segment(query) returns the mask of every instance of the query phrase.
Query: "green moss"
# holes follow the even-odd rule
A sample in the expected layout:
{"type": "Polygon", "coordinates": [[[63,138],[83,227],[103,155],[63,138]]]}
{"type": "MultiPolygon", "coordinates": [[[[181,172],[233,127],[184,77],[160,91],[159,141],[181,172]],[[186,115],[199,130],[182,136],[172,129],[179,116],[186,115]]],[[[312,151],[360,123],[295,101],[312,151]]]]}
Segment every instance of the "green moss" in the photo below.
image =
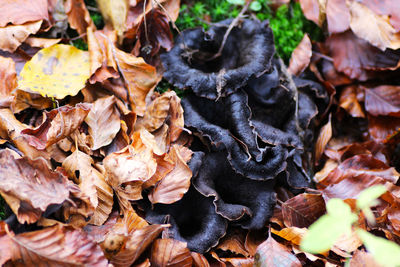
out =
{"type": "Polygon", "coordinates": [[[0,220],[1,220],[5,219],[5,215],[6,203],[4,199],[0,196],[0,220]]]}
{"type": "Polygon", "coordinates": [[[164,79],[162,79],[158,84],[156,88],[155,89],[156,92],[163,93],[170,89],[176,92],[177,96],[182,97],[184,96],[187,91],[179,89],[180,88],[175,87],[169,83],[169,82],[164,79]]]}
{"type": "Polygon", "coordinates": [[[88,50],[88,46],[86,42],[83,39],[79,38],[81,39],[74,40],[73,43],[74,46],[79,49],[87,51],[88,50]]]}

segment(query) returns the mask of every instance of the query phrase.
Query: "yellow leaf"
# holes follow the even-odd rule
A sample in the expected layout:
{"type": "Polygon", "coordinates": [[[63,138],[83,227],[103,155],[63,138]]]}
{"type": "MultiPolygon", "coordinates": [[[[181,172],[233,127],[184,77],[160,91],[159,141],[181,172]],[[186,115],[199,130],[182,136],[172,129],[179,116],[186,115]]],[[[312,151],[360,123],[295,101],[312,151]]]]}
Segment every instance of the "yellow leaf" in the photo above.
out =
{"type": "Polygon", "coordinates": [[[75,96],[85,85],[86,81],[90,76],[89,53],[78,49],[69,45],[57,44],[41,50],[33,56],[31,60],[26,63],[20,74],[19,81],[19,89],[30,92],[37,92],[44,96],[54,97],[61,99],[69,95],[75,96]]]}

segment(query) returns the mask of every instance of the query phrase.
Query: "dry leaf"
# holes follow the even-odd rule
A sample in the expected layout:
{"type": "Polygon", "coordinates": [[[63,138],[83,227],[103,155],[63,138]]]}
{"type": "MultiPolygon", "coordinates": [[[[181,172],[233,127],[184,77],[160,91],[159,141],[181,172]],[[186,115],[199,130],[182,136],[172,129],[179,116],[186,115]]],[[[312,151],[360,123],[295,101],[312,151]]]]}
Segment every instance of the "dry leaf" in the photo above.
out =
{"type": "Polygon", "coordinates": [[[48,168],[44,160],[40,159],[33,161],[26,157],[15,159],[8,150],[0,150],[0,192],[7,202],[10,207],[17,216],[19,223],[35,223],[50,204],[60,204],[68,199],[69,193],[67,186],[67,178],[59,172],[55,172],[48,168]]]}
{"type": "Polygon", "coordinates": [[[329,33],[338,33],[343,32],[349,29],[350,23],[350,13],[346,4],[346,0],[328,0],[326,3],[326,17],[328,28],[329,33]]]}
{"type": "Polygon", "coordinates": [[[191,267],[193,262],[191,254],[189,249],[187,248],[186,243],[177,240],[171,239],[158,239],[154,241],[152,248],[150,261],[152,265],[157,266],[164,267],[168,266],[185,267],[183,266],[191,267]]]}
{"type": "Polygon", "coordinates": [[[13,59],[0,56],[0,97],[2,98],[10,95],[13,90],[17,87],[17,76],[13,59]]]}
{"type": "MultiPolygon", "coordinates": [[[[11,257],[11,261],[17,265],[26,266],[38,265],[39,266],[45,264],[49,266],[74,266],[78,265],[83,266],[102,266],[106,267],[108,263],[101,250],[86,233],[81,230],[71,228],[58,224],[40,230],[14,235],[6,225],[5,229],[8,239],[4,242],[0,242],[0,251],[8,253],[11,257]]],[[[1,239],[1,229],[0,227],[0,241],[1,239]]]]}
{"type": "Polygon", "coordinates": [[[193,266],[196,267],[210,267],[210,265],[205,256],[199,253],[193,252],[191,252],[191,254],[193,261],[193,266]]]}
{"type": "Polygon", "coordinates": [[[76,30],[81,35],[85,33],[87,28],[90,27],[94,29],[96,29],[96,27],[93,22],[83,0],[66,0],[64,4],[65,12],[68,16],[68,21],[70,25],[70,27],[76,30]]]}
{"type": "Polygon", "coordinates": [[[182,157],[179,152],[179,146],[175,145],[170,148],[169,155],[173,162],[175,162],[175,166],[173,170],[166,175],[162,180],[158,182],[152,190],[149,195],[149,199],[153,204],[157,203],[170,204],[180,200],[183,196],[189,189],[192,173],[186,162],[182,157]]]}
{"type": "Polygon", "coordinates": [[[239,230],[237,230],[229,233],[224,237],[220,240],[218,246],[215,248],[225,251],[229,251],[238,255],[242,255],[246,257],[249,257],[249,253],[245,247],[245,240],[246,236],[244,232],[239,230]]]}
{"type": "Polygon", "coordinates": [[[300,245],[302,239],[305,235],[307,233],[307,229],[306,228],[290,227],[286,227],[288,228],[284,228],[279,231],[275,230],[276,229],[271,228],[271,232],[276,235],[277,235],[294,244],[298,246],[300,245]]]}
{"type": "Polygon", "coordinates": [[[300,4],[305,17],[309,20],[313,21],[315,23],[321,27],[323,22],[325,19],[325,2],[327,1],[313,0],[299,0],[300,4]]]}
{"type": "Polygon", "coordinates": [[[332,132],[331,117],[330,115],[329,120],[321,129],[315,145],[315,163],[318,163],[320,158],[322,155],[325,149],[325,148],[329,141],[332,137],[332,132]]]}
{"type": "Polygon", "coordinates": [[[393,134],[399,129],[400,129],[400,119],[398,118],[391,117],[385,116],[377,116],[377,117],[368,115],[368,131],[371,138],[377,142],[381,142],[381,141],[386,139],[393,134]]]}
{"type": "Polygon", "coordinates": [[[104,146],[109,145],[120,130],[120,115],[115,105],[116,101],[114,96],[110,96],[108,97],[102,98],[95,101],[92,107],[85,120],[89,127],[89,133],[91,138],[92,150],[96,150],[104,146]]]}
{"type": "Polygon", "coordinates": [[[116,31],[121,41],[122,36],[126,28],[125,24],[126,22],[129,5],[129,1],[125,0],[96,0],[99,9],[104,19],[107,24],[111,24],[112,28],[116,31]]]}
{"type": "Polygon", "coordinates": [[[38,32],[42,24],[42,20],[38,21],[30,22],[20,25],[11,25],[3,27],[0,27],[0,49],[11,52],[14,52],[28,37],[31,34],[38,32]]]}
{"type": "Polygon", "coordinates": [[[339,105],[341,107],[347,111],[351,116],[365,118],[365,115],[363,109],[358,100],[357,95],[357,89],[358,87],[351,85],[353,86],[349,86],[345,87],[340,96],[339,105]]]}
{"type": "Polygon", "coordinates": [[[34,21],[45,20],[49,21],[48,4],[46,0],[19,0],[7,1],[0,1],[0,10],[2,10],[2,14],[0,17],[0,27],[3,27],[10,23],[16,25],[20,25],[25,23],[34,21]]]}
{"type": "Polygon", "coordinates": [[[355,267],[380,267],[380,265],[375,261],[373,256],[369,253],[368,253],[363,250],[357,250],[353,255],[350,261],[350,266],[355,267]]]}
{"type": "Polygon", "coordinates": [[[45,48],[49,47],[58,43],[62,40],[61,38],[53,39],[36,37],[30,36],[24,42],[32,47],[45,48]]]}
{"type": "Polygon", "coordinates": [[[69,45],[57,44],[41,50],[33,56],[31,60],[26,63],[20,74],[19,81],[19,89],[31,92],[38,92],[44,96],[55,97],[61,99],[68,95],[76,95],[85,86],[86,80],[90,77],[89,53],[78,49],[69,45]]]}
{"type": "Polygon", "coordinates": [[[400,86],[383,85],[373,88],[365,88],[365,108],[368,113],[374,116],[387,115],[391,116],[400,117],[400,86]]]}
{"type": "Polygon", "coordinates": [[[310,39],[306,33],[303,38],[292,53],[289,64],[288,71],[293,75],[298,75],[304,71],[308,66],[310,63],[311,58],[312,54],[312,45],[310,39]]]}
{"type": "Polygon", "coordinates": [[[42,150],[70,135],[73,132],[80,126],[86,117],[90,110],[91,105],[87,103],[80,103],[73,107],[66,105],[59,108],[46,113],[46,119],[41,125],[34,129],[26,129],[20,132],[25,135],[29,138],[29,144],[41,150],[42,150]]]}

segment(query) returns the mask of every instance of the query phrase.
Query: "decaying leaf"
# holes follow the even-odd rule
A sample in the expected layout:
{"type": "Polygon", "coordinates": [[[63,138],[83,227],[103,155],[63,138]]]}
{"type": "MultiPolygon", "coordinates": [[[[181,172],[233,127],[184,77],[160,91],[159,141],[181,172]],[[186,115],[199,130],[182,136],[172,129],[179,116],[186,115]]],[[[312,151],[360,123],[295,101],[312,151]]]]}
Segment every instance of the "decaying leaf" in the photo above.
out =
{"type": "Polygon", "coordinates": [[[128,9],[129,5],[129,1],[123,0],[96,0],[99,8],[106,22],[110,24],[117,32],[119,38],[121,38],[126,28],[125,24],[127,17],[128,9]]]}
{"type": "Polygon", "coordinates": [[[155,266],[179,266],[192,267],[192,258],[191,254],[189,250],[186,246],[186,243],[177,240],[171,239],[156,239],[152,246],[152,249],[150,262],[155,266]]]}
{"type": "Polygon", "coordinates": [[[13,25],[2,27],[0,27],[0,49],[11,52],[13,52],[27,39],[30,34],[35,33],[40,29],[42,22],[40,19],[40,21],[30,22],[20,25],[13,25]]]}
{"type": "Polygon", "coordinates": [[[37,221],[46,208],[52,204],[60,204],[69,198],[69,191],[67,185],[67,178],[59,172],[55,172],[49,169],[45,161],[41,159],[33,161],[26,157],[16,159],[7,149],[0,151],[0,173],[0,192],[7,202],[10,207],[17,216],[19,223],[33,223],[37,221]]]}
{"type": "Polygon", "coordinates": [[[365,118],[365,114],[361,105],[359,102],[357,97],[358,89],[356,86],[349,86],[345,88],[344,89],[340,96],[339,105],[348,112],[351,116],[365,118]]]}
{"type": "Polygon", "coordinates": [[[298,75],[304,71],[308,66],[309,65],[312,54],[312,46],[311,41],[307,34],[305,34],[302,40],[295,49],[292,54],[290,60],[289,64],[288,71],[289,72],[294,75],[298,75]]]}
{"type": "Polygon", "coordinates": [[[74,107],[66,105],[45,113],[46,115],[46,119],[41,125],[34,129],[26,129],[20,132],[27,136],[30,144],[40,150],[44,149],[68,136],[78,128],[84,120],[89,112],[91,107],[91,105],[87,103],[79,103],[74,107]]]}
{"type": "Polygon", "coordinates": [[[55,97],[61,99],[68,95],[75,95],[85,86],[86,80],[90,77],[89,53],[78,49],[69,45],[57,44],[43,49],[33,56],[32,59],[25,64],[23,70],[21,71],[18,83],[18,88],[30,92],[39,92],[42,96],[55,97]]]}
{"type": "Polygon", "coordinates": [[[387,115],[396,117],[400,117],[400,86],[381,85],[375,88],[365,88],[365,108],[368,113],[374,116],[387,115]]]}
{"type": "Polygon", "coordinates": [[[8,96],[10,96],[11,92],[17,87],[17,76],[13,59],[0,56],[0,95],[2,98],[8,96]]]}
{"type": "Polygon", "coordinates": [[[83,0],[66,0],[64,4],[65,12],[68,16],[68,21],[71,27],[72,28],[77,30],[77,31],[80,35],[86,33],[86,29],[89,27],[96,29],[96,27],[93,22],[87,9],[83,0]]]}

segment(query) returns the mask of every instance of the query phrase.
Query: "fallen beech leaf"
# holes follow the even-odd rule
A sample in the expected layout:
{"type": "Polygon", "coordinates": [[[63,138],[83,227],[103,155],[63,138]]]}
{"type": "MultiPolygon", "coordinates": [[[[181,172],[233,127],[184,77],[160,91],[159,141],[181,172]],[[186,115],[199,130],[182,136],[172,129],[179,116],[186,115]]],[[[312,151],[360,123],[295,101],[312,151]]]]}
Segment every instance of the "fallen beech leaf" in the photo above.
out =
{"type": "Polygon", "coordinates": [[[29,143],[40,150],[44,149],[68,136],[80,126],[89,112],[91,105],[86,103],[79,103],[74,107],[66,105],[59,108],[46,113],[46,119],[41,125],[34,129],[26,129],[20,132],[29,137],[29,143]]]}
{"type": "Polygon", "coordinates": [[[388,48],[395,49],[393,50],[400,48],[400,36],[390,23],[386,16],[381,16],[376,14],[366,6],[356,1],[349,1],[348,6],[351,14],[350,19],[350,26],[352,30],[357,36],[366,40],[383,51],[388,48]]]}
{"type": "Polygon", "coordinates": [[[344,72],[349,78],[364,81],[368,79],[368,75],[367,70],[371,69],[374,70],[380,70],[397,69],[399,62],[400,56],[399,52],[388,49],[383,52],[377,48],[371,45],[366,41],[356,36],[350,31],[338,34],[333,34],[329,37],[327,39],[326,43],[330,51],[333,58],[335,69],[340,72],[344,72]],[[342,48],[346,46],[346,50],[342,48]]]}
{"type": "Polygon", "coordinates": [[[159,236],[162,231],[167,225],[149,225],[137,230],[132,233],[126,243],[124,248],[118,253],[110,259],[111,263],[116,267],[123,266],[129,266],[134,263],[148,246],[159,236]]]}
{"type": "Polygon", "coordinates": [[[36,37],[30,36],[24,42],[32,47],[45,48],[49,47],[58,43],[62,40],[61,38],[53,39],[36,37]]]}
{"type": "Polygon", "coordinates": [[[318,164],[319,160],[323,153],[327,144],[332,137],[332,131],[331,116],[329,116],[329,120],[328,121],[321,129],[317,140],[315,146],[315,163],[318,164]]]}
{"type": "Polygon", "coordinates": [[[30,34],[38,32],[42,24],[42,20],[38,21],[30,22],[20,25],[11,25],[3,27],[0,27],[0,49],[11,52],[13,52],[27,39],[30,34]]]}
{"type": "Polygon", "coordinates": [[[20,74],[19,81],[19,89],[31,92],[38,92],[44,96],[54,97],[61,99],[69,95],[76,95],[85,86],[86,80],[90,77],[89,53],[78,49],[69,45],[57,44],[41,50],[33,56],[31,60],[26,63],[20,74]]]}
{"type": "Polygon", "coordinates": [[[290,227],[294,226],[299,228],[308,227],[321,216],[326,212],[325,206],[325,202],[320,194],[314,194],[304,193],[296,196],[286,201],[282,205],[282,211],[283,215],[284,223],[286,227],[290,227]]]}
{"type": "Polygon", "coordinates": [[[288,241],[289,241],[296,245],[300,245],[302,239],[305,235],[307,233],[307,229],[306,228],[290,227],[286,227],[288,228],[284,228],[279,231],[275,230],[276,229],[271,228],[271,231],[272,233],[281,237],[288,241]]]}
{"type": "Polygon", "coordinates": [[[252,258],[220,258],[221,261],[228,264],[228,266],[232,265],[234,267],[253,267],[254,265],[254,259],[252,258]]]}
{"type": "Polygon", "coordinates": [[[180,200],[189,188],[192,175],[192,171],[191,170],[183,159],[179,152],[179,147],[175,144],[170,150],[169,155],[175,164],[174,169],[165,176],[162,180],[158,182],[152,190],[149,195],[149,199],[153,204],[157,203],[170,204],[180,200]]]}
{"type": "Polygon", "coordinates": [[[151,89],[155,88],[160,79],[161,78],[157,75],[155,67],[148,64],[141,58],[136,57],[131,54],[126,53],[118,49],[115,49],[115,55],[118,60],[119,64],[119,70],[123,76],[124,80],[129,92],[129,102],[134,108],[135,113],[140,116],[143,116],[145,109],[146,104],[145,99],[147,95],[151,89]]]}
{"type": "Polygon", "coordinates": [[[349,29],[350,23],[350,13],[348,8],[346,4],[346,0],[328,0],[330,1],[326,1],[326,18],[327,22],[328,30],[330,34],[343,32],[349,29]]]}
{"type": "Polygon", "coordinates": [[[399,128],[400,130],[400,119],[398,118],[391,117],[385,116],[368,116],[368,131],[373,140],[377,142],[381,142],[381,141],[386,139],[391,135],[395,133],[399,128]]]}
{"type": "Polygon", "coordinates": [[[193,266],[196,267],[210,267],[210,265],[204,255],[195,252],[191,252],[191,254],[193,261],[193,266]]]}
{"type": "Polygon", "coordinates": [[[303,38],[292,53],[289,64],[288,71],[290,73],[293,75],[298,75],[304,71],[308,66],[310,62],[312,54],[312,45],[310,39],[306,33],[303,38]]]}
{"type": "Polygon", "coordinates": [[[94,213],[91,219],[91,223],[97,225],[101,225],[106,221],[112,210],[113,204],[113,192],[111,187],[106,183],[103,175],[92,166],[94,163],[93,159],[88,155],[76,149],[70,156],[66,158],[62,164],[63,168],[67,171],[69,177],[74,178],[75,181],[78,182],[81,189],[90,199],[92,204],[95,209],[94,213]],[[76,177],[77,174],[80,177],[76,177]]]}
{"type": "Polygon", "coordinates": [[[374,116],[385,115],[400,117],[400,86],[383,85],[373,88],[365,88],[365,108],[368,113],[374,116]]]}
{"type": "Polygon", "coordinates": [[[92,107],[85,120],[89,127],[89,132],[91,139],[92,146],[92,150],[96,150],[104,146],[109,145],[120,130],[120,115],[115,105],[116,101],[114,96],[110,96],[108,97],[102,98],[95,101],[92,107]]]}
{"type": "Polygon", "coordinates": [[[0,97],[5,97],[10,95],[13,90],[17,87],[17,76],[13,59],[0,56],[0,97]]]}
{"type": "Polygon", "coordinates": [[[295,255],[293,255],[289,249],[285,246],[279,243],[273,239],[271,235],[270,235],[267,240],[257,247],[257,252],[254,257],[254,266],[260,267],[263,266],[269,266],[273,267],[284,266],[302,266],[300,262],[295,255]]]}
{"type": "Polygon", "coordinates": [[[358,236],[356,234],[354,230],[352,230],[351,234],[347,236],[345,234],[340,237],[339,238],[335,243],[331,249],[335,253],[344,257],[346,257],[351,253],[355,251],[361,246],[362,246],[362,242],[358,236]]]}
{"type": "Polygon", "coordinates": [[[158,239],[154,241],[152,248],[150,262],[155,266],[184,266],[191,267],[193,262],[191,254],[189,249],[187,248],[186,243],[173,239],[158,239]]]}
{"type": "Polygon", "coordinates": [[[383,0],[379,1],[371,0],[363,0],[361,3],[365,5],[370,9],[376,13],[380,15],[388,15],[391,25],[397,30],[395,31],[400,31],[400,7],[396,1],[390,0],[383,0]]]}
{"type": "Polygon", "coordinates": [[[355,267],[381,267],[375,260],[373,256],[369,253],[368,253],[363,250],[357,250],[353,255],[350,261],[350,266],[355,267]]]}
{"type": "Polygon", "coordinates": [[[81,35],[85,33],[87,28],[90,27],[94,29],[96,29],[96,27],[91,18],[89,13],[83,0],[66,0],[64,4],[65,12],[68,16],[68,21],[70,25],[70,27],[76,30],[81,35]]]}
{"type": "Polygon", "coordinates": [[[60,204],[69,198],[69,191],[67,187],[67,178],[59,172],[55,172],[48,168],[44,160],[40,159],[32,161],[27,157],[15,159],[8,150],[0,150],[0,193],[6,200],[10,207],[17,216],[19,223],[35,223],[50,204],[60,204]]]}
{"type": "Polygon", "coordinates": [[[10,260],[17,265],[39,265],[45,263],[50,266],[74,266],[78,265],[87,266],[107,266],[108,264],[101,250],[97,245],[86,233],[79,229],[75,229],[58,224],[40,230],[14,235],[6,225],[5,230],[9,238],[6,242],[0,242],[0,250],[12,255],[10,260]]]}
{"type": "Polygon", "coordinates": [[[116,30],[119,38],[121,38],[125,30],[125,26],[129,5],[129,1],[123,0],[96,0],[99,9],[106,23],[107,24],[111,24],[112,28],[116,30]]]}
{"type": "Polygon", "coordinates": [[[246,239],[245,233],[239,230],[237,230],[229,233],[224,237],[220,240],[218,246],[215,248],[225,251],[229,251],[238,255],[242,255],[246,257],[249,257],[249,253],[245,247],[245,237],[246,239]]]}
{"type": "Polygon", "coordinates": [[[357,95],[358,87],[352,85],[350,86],[345,87],[340,96],[339,105],[341,107],[347,111],[352,117],[358,117],[365,118],[365,115],[362,107],[359,102],[357,98],[357,95]]]}
{"type": "Polygon", "coordinates": [[[15,0],[11,1],[0,1],[0,10],[2,10],[2,15],[0,18],[0,27],[3,27],[10,23],[16,25],[20,25],[25,23],[34,21],[45,20],[49,21],[48,8],[48,4],[46,0],[15,0]]]}
{"type": "Polygon", "coordinates": [[[313,21],[315,23],[321,27],[325,19],[325,13],[324,9],[325,9],[324,5],[325,1],[313,0],[299,0],[300,4],[305,17],[309,20],[313,21]]]}

